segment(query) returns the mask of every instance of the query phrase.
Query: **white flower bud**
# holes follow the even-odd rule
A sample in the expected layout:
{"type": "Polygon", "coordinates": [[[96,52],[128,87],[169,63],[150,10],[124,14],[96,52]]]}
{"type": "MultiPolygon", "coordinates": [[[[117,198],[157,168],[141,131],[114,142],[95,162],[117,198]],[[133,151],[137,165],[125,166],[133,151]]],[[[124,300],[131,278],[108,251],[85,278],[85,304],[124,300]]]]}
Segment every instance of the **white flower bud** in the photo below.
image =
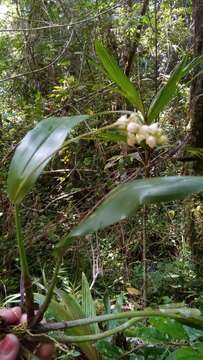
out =
{"type": "Polygon", "coordinates": [[[140,134],[141,134],[145,137],[147,137],[149,134],[149,126],[147,125],[142,125],[140,128],[140,134]]]}
{"type": "Polygon", "coordinates": [[[168,140],[167,136],[163,135],[158,139],[157,143],[158,141],[158,144],[163,145],[167,143],[168,141],[168,140]]]}
{"type": "Polygon", "coordinates": [[[149,128],[152,130],[157,130],[158,126],[158,123],[153,123],[149,125],[149,128]]]}
{"type": "Polygon", "coordinates": [[[162,136],[163,132],[163,130],[159,128],[158,128],[156,132],[157,133],[153,135],[155,135],[157,139],[162,136]]]}
{"type": "Polygon", "coordinates": [[[137,116],[141,123],[144,123],[144,119],[143,114],[139,111],[137,111],[137,116]]]}
{"type": "Polygon", "coordinates": [[[131,121],[135,121],[136,123],[137,119],[137,114],[135,113],[131,113],[129,117],[130,122],[131,121]]]}
{"type": "Polygon", "coordinates": [[[140,144],[142,140],[143,141],[145,138],[146,137],[142,134],[138,133],[137,135],[136,133],[136,140],[138,144],[140,144]]]}
{"type": "Polygon", "coordinates": [[[146,140],[146,144],[151,148],[154,148],[156,145],[156,140],[154,136],[148,136],[146,140]]]}
{"type": "Polygon", "coordinates": [[[116,124],[119,128],[124,129],[126,128],[129,120],[128,121],[127,115],[123,115],[116,121],[115,125],[116,124]]]}
{"type": "Polygon", "coordinates": [[[134,112],[133,114],[132,112],[129,118],[130,121],[133,121],[141,125],[143,124],[144,120],[142,114],[139,112],[134,112]]]}
{"type": "Polygon", "coordinates": [[[154,135],[158,134],[156,133],[159,132],[160,129],[158,127],[158,123],[154,123],[149,126],[150,134],[154,135]]]}
{"type": "Polygon", "coordinates": [[[128,133],[127,142],[129,146],[134,146],[135,145],[137,141],[136,140],[136,136],[130,132],[128,133]]]}
{"type": "Polygon", "coordinates": [[[130,121],[127,127],[127,131],[133,133],[135,133],[139,131],[140,125],[134,121],[130,121]]]}

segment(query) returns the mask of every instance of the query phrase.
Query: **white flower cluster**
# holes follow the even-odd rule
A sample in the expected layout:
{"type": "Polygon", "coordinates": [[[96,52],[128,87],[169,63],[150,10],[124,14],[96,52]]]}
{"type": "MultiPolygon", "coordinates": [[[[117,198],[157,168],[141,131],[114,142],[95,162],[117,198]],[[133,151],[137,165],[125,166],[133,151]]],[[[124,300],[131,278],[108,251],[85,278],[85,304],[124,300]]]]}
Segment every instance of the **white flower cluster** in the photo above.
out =
{"type": "Polygon", "coordinates": [[[127,142],[129,146],[133,146],[136,144],[140,145],[139,144],[143,141],[145,141],[148,146],[153,149],[154,148],[158,145],[162,145],[166,143],[167,143],[167,137],[163,134],[163,130],[159,128],[158,123],[154,123],[150,125],[148,125],[144,124],[144,120],[141,114],[139,112],[137,113],[132,113],[128,118],[127,115],[123,115],[116,121],[116,125],[121,129],[127,131],[127,142]]]}

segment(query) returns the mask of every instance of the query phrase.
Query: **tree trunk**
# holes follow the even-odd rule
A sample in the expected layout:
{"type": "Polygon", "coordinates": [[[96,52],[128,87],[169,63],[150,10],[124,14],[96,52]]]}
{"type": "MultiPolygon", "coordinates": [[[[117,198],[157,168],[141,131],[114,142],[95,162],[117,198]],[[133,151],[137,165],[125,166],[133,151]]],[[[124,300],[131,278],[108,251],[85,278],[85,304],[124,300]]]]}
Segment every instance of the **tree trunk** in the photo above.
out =
{"type": "MultiPolygon", "coordinates": [[[[201,195],[193,198],[193,199],[190,205],[190,216],[189,239],[194,261],[198,270],[202,272],[203,268],[203,216],[202,218],[203,210],[203,195],[201,195]]],[[[201,74],[192,82],[191,93],[191,145],[193,147],[203,148],[203,74],[201,74]]],[[[194,32],[194,55],[197,56],[203,55],[203,0],[193,0],[193,10],[194,32]]],[[[191,166],[190,171],[193,175],[203,175],[203,158],[197,157],[191,166]]],[[[201,64],[195,71],[196,74],[203,70],[203,66],[201,64]]]]}

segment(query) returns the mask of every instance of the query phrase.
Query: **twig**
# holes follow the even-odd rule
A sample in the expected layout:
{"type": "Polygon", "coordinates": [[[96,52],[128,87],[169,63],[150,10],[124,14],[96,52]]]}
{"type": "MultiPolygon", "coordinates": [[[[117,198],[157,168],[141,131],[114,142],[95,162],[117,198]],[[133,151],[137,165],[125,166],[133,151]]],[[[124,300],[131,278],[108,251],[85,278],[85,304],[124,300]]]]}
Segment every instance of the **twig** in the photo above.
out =
{"type": "Polygon", "coordinates": [[[121,4],[116,4],[116,5],[112,7],[100,12],[93,16],[85,18],[81,20],[77,21],[73,23],[67,24],[51,24],[46,26],[42,26],[33,28],[29,28],[11,29],[0,29],[0,33],[3,32],[28,32],[39,31],[47,29],[58,28],[63,28],[68,27],[66,28],[71,28],[77,25],[79,25],[86,22],[92,21],[101,16],[121,6],[121,4]]]}
{"type": "Polygon", "coordinates": [[[131,47],[127,61],[126,70],[125,68],[125,73],[128,77],[130,74],[130,73],[134,58],[138,45],[138,41],[139,41],[141,36],[141,32],[143,25],[141,22],[141,20],[147,11],[149,3],[149,0],[144,0],[143,3],[142,8],[140,14],[140,22],[138,26],[137,25],[137,30],[135,39],[131,47]]]}

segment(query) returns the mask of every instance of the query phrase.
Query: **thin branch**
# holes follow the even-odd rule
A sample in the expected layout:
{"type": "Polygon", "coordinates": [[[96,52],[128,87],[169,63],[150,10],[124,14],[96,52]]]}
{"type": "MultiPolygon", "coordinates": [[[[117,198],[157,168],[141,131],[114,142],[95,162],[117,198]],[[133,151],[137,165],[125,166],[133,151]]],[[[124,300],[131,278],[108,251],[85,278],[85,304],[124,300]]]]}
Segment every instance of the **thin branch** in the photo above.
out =
{"type": "Polygon", "coordinates": [[[131,68],[133,63],[134,57],[137,50],[138,45],[141,35],[141,31],[143,27],[143,25],[141,22],[141,20],[146,13],[148,8],[149,2],[149,0],[144,0],[140,14],[140,18],[139,22],[140,22],[138,26],[137,27],[135,38],[130,50],[129,54],[125,71],[125,73],[128,77],[130,74],[131,68]]]}
{"type": "Polygon", "coordinates": [[[52,24],[45,26],[36,27],[32,28],[28,28],[12,29],[0,29],[0,33],[3,32],[28,32],[39,31],[47,29],[58,28],[63,28],[67,27],[69,29],[77,25],[79,25],[86,22],[93,21],[99,17],[121,6],[121,4],[118,4],[110,8],[100,12],[93,16],[85,18],[81,20],[68,24],[52,24]]]}

